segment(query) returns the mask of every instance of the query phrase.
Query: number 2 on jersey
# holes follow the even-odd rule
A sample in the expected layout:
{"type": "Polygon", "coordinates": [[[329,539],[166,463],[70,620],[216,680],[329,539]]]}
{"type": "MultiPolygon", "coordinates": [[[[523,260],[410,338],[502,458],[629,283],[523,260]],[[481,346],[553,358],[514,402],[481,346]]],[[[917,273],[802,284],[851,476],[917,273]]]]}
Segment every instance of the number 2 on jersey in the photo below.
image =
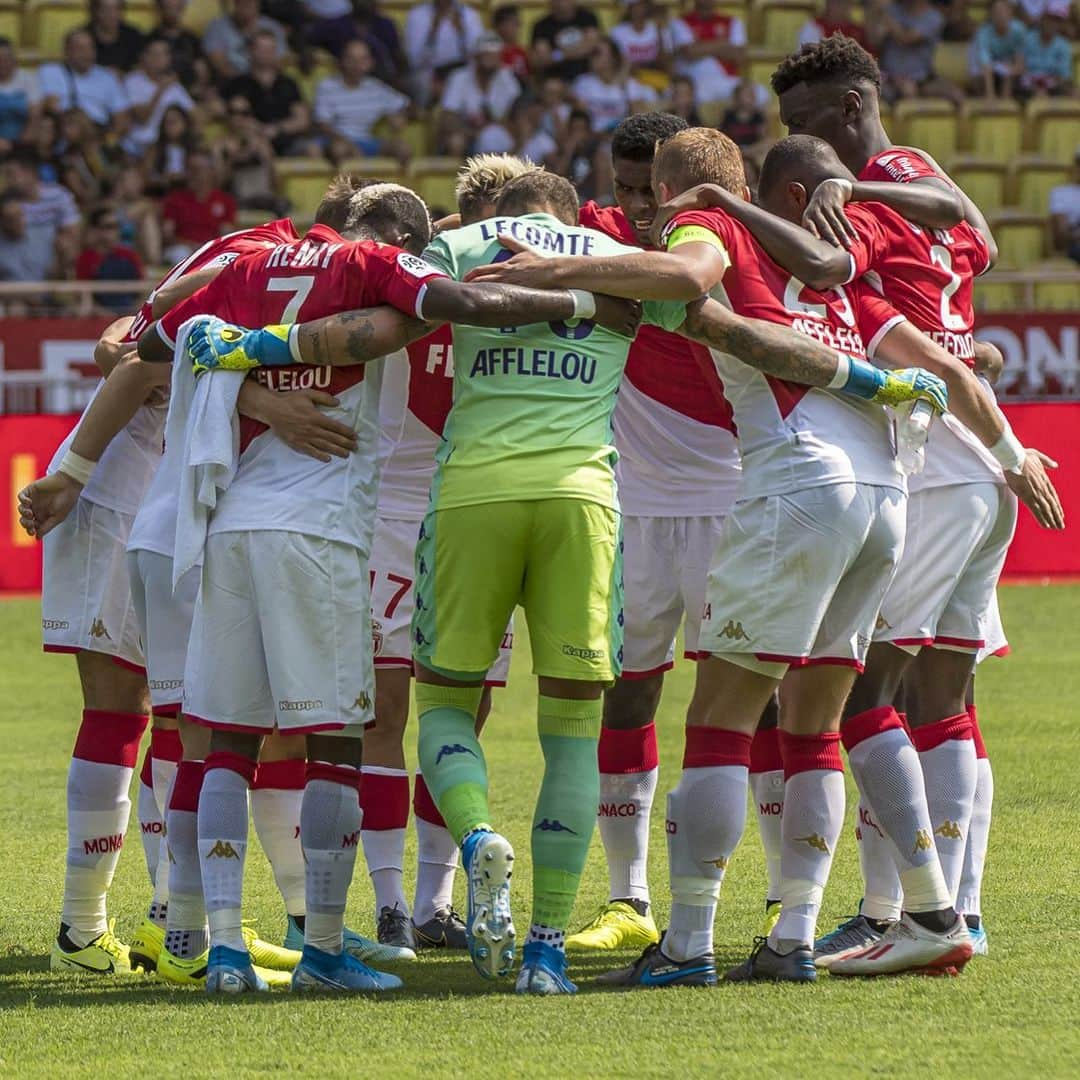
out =
{"type": "Polygon", "coordinates": [[[297,321],[301,307],[309,295],[314,285],[315,279],[313,275],[290,276],[292,277],[273,278],[268,282],[266,287],[268,292],[280,292],[293,294],[285,306],[281,319],[281,323],[292,323],[297,321]]]}
{"type": "Polygon", "coordinates": [[[967,324],[963,316],[955,314],[951,309],[950,301],[959,288],[962,282],[961,276],[953,270],[951,255],[947,248],[941,245],[933,245],[930,250],[931,260],[948,274],[950,278],[949,283],[943,288],[940,301],[940,313],[942,325],[947,330],[964,332],[967,328],[967,324]]]}

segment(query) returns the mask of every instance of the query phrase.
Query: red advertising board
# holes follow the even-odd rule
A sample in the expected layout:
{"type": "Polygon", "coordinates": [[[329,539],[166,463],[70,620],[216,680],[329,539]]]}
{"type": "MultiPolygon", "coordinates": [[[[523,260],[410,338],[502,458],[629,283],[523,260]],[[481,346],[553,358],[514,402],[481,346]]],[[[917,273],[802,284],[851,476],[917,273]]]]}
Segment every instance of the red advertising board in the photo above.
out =
{"type": "MultiPolygon", "coordinates": [[[[1003,353],[1005,365],[1002,377],[996,388],[1001,398],[1028,397],[1080,397],[1080,320],[1076,312],[1014,312],[997,314],[982,313],[976,318],[975,338],[995,344],[1003,353]]],[[[1077,311],[1080,311],[1080,295],[1077,296],[1077,311]]]]}

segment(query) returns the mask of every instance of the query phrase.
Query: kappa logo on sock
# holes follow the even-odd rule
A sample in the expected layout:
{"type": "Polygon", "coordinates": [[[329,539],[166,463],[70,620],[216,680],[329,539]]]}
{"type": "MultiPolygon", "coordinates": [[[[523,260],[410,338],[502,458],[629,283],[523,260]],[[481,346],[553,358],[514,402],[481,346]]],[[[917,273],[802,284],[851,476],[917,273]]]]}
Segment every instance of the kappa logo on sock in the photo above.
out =
{"type": "Polygon", "coordinates": [[[919,829],[916,833],[913,851],[913,855],[923,851],[931,850],[933,846],[933,841],[927,829],[919,829]]]}
{"type": "Polygon", "coordinates": [[[961,840],[963,835],[958,823],[950,820],[946,820],[934,830],[934,834],[947,839],[956,840],[961,840]]]}
{"type": "Polygon", "coordinates": [[[457,754],[469,754],[475,758],[477,756],[473,750],[459,743],[453,744],[443,744],[438,752],[435,764],[438,765],[444,757],[448,757],[457,754]]]}
{"type": "Polygon", "coordinates": [[[556,819],[551,819],[543,818],[540,823],[535,826],[534,831],[566,832],[576,836],[579,835],[576,831],[565,825],[556,819]]]}
{"type": "Polygon", "coordinates": [[[101,618],[96,618],[91,624],[89,632],[90,636],[94,638],[104,638],[111,641],[111,636],[108,632],[101,618]]]}
{"type": "Polygon", "coordinates": [[[207,855],[208,858],[231,858],[239,860],[240,856],[230,841],[218,840],[210,850],[207,855]]]}
{"type": "Polygon", "coordinates": [[[803,842],[824,854],[829,854],[829,848],[825,840],[819,835],[813,832],[807,836],[794,838],[796,842],[803,842]]]}
{"type": "Polygon", "coordinates": [[[706,864],[714,866],[717,870],[726,871],[729,863],[729,857],[721,856],[715,859],[703,859],[702,862],[706,864]]]}
{"type": "Polygon", "coordinates": [[[884,839],[884,835],[881,829],[874,821],[870,815],[869,810],[864,806],[860,806],[858,811],[860,823],[870,828],[874,829],[877,834],[884,839]]]}
{"type": "Polygon", "coordinates": [[[729,619],[725,626],[719,632],[720,636],[735,641],[751,641],[750,635],[746,633],[741,622],[729,619]]]}
{"type": "Polygon", "coordinates": [[[361,830],[358,829],[350,834],[344,835],[342,841],[342,848],[356,848],[358,844],[361,830]]]}
{"type": "Polygon", "coordinates": [[[84,841],[84,853],[88,855],[101,855],[119,852],[123,846],[124,838],[122,834],[108,835],[84,841]]]}

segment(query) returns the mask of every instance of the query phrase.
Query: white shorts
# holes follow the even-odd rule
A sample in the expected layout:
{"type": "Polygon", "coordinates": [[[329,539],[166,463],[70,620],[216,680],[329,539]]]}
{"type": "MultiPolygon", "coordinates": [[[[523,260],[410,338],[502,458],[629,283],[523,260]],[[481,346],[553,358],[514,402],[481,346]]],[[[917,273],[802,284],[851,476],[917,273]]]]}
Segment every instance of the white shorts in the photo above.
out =
{"type": "Polygon", "coordinates": [[[174,593],[172,583],[173,559],[157,552],[138,550],[127,553],[133,606],[140,626],[146,663],[147,682],[154,711],[162,715],[177,714],[183,700],[184,670],[200,576],[199,567],[193,567],[181,578],[174,593]]]}
{"type": "Polygon", "coordinates": [[[199,596],[196,602],[184,678],[184,713],[189,719],[217,728],[266,733],[275,727],[288,734],[327,732],[357,737],[373,717],[374,694],[370,624],[370,594],[366,559],[351,545],[286,531],[219,532],[207,538],[199,596]]]}
{"type": "Polygon", "coordinates": [[[997,592],[995,588],[992,597],[990,607],[988,612],[984,646],[977,653],[976,662],[981,663],[989,657],[1003,657],[1008,655],[1011,651],[1002,622],[997,592]]]}
{"type": "MultiPolygon", "coordinates": [[[[414,581],[415,552],[421,521],[415,520],[385,518],[377,517],[369,565],[371,593],[374,667],[413,669],[411,623],[415,604],[414,581]]],[[[498,657],[488,672],[485,685],[504,687],[508,678],[513,642],[513,621],[512,617],[503,637],[498,657]]]]}
{"type": "Polygon", "coordinates": [[[738,502],[726,518],[709,573],[705,609],[699,641],[700,650],[780,678],[790,666],[827,663],[852,666],[861,671],[882,600],[894,572],[904,542],[905,494],[897,489],[866,484],[841,483],[775,496],[759,497],[738,502]]]}
{"type": "MultiPolygon", "coordinates": [[[[996,586],[1016,524],[1017,500],[1004,485],[987,482],[959,484],[919,491],[909,496],[905,550],[895,577],[884,599],[874,639],[889,642],[915,654],[925,645],[978,653],[987,643],[993,624],[996,586]]],[[[1002,633],[997,648],[1005,644],[1002,633]]]]}
{"type": "Polygon", "coordinates": [[[77,653],[83,650],[108,654],[125,666],[142,671],[144,663],[137,620],[132,606],[125,547],[134,517],[109,509],[80,498],[70,515],[43,539],[42,623],[44,651],[77,653]]]}
{"type": "Polygon", "coordinates": [[[681,622],[684,630],[684,656],[695,661],[698,657],[698,640],[710,563],[718,541],[724,516],[652,517],[623,515],[624,642],[622,679],[642,679],[672,669],[676,636],[681,622]]]}

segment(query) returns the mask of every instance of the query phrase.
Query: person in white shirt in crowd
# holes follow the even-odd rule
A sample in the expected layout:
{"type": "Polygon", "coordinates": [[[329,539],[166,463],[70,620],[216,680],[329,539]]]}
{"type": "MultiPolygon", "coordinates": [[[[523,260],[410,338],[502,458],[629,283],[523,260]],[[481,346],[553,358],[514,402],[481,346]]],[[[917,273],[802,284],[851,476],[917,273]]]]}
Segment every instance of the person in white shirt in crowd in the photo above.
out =
{"type": "Polygon", "coordinates": [[[180,82],[173,68],[171,49],[168,43],[161,39],[148,39],[140,57],[138,67],[124,78],[124,89],[132,107],[132,126],[123,144],[126,151],[133,156],[140,157],[156,142],[162,116],[167,108],[174,106],[190,113],[195,107],[194,101],[180,82]]]}
{"type": "Polygon", "coordinates": [[[276,21],[260,13],[259,0],[230,0],[226,5],[227,13],[211,21],[207,27],[203,40],[203,49],[217,78],[226,79],[247,73],[251,66],[250,42],[257,31],[266,31],[273,34],[278,44],[278,55],[283,58],[288,50],[285,29],[276,21]]]}
{"type": "Polygon", "coordinates": [[[745,26],[740,18],[717,10],[717,0],[693,0],[692,9],[670,23],[671,42],[675,57],[675,72],[693,79],[698,104],[729,100],[740,80],[740,68],[745,58],[747,39],[745,26]]]}
{"type": "Polygon", "coordinates": [[[364,155],[390,154],[404,159],[408,157],[408,146],[400,139],[384,140],[374,136],[373,129],[381,121],[386,120],[394,132],[400,131],[406,125],[411,105],[408,97],[373,76],[374,60],[369,46],[364,40],[354,39],[345,45],[339,60],[339,75],[327,77],[320,82],[315,93],[314,118],[320,133],[328,139],[328,154],[335,163],[360,153],[364,155]]]}
{"type": "Polygon", "coordinates": [[[4,176],[8,190],[18,196],[22,206],[27,234],[40,249],[54,254],[53,272],[56,277],[69,277],[80,239],[81,217],[71,192],[59,184],[42,181],[39,176],[40,159],[32,148],[16,147],[5,163],[4,176]]]}
{"type": "MultiPolygon", "coordinates": [[[[0,194],[0,282],[38,282],[49,279],[52,274],[54,258],[54,250],[37,243],[27,228],[25,212],[19,195],[11,191],[0,194]]],[[[9,299],[5,297],[3,301],[3,313],[8,316],[24,315],[33,301],[25,298],[9,299]]]]}
{"type": "Polygon", "coordinates": [[[620,50],[611,38],[601,38],[591,55],[589,72],[576,78],[571,87],[572,93],[582,107],[589,113],[594,131],[604,133],[611,131],[630,114],[644,111],[658,100],[657,91],[631,76],[620,50]]]}
{"type": "Polygon", "coordinates": [[[477,42],[485,33],[483,22],[476,10],[456,0],[431,0],[411,8],[406,20],[404,48],[412,71],[417,102],[421,107],[428,105],[441,91],[443,84],[451,70],[467,64],[477,42]]]}
{"type": "Polygon", "coordinates": [[[1048,206],[1055,249],[1063,252],[1076,262],[1080,263],[1080,148],[1074,158],[1073,175],[1071,182],[1052,188],[1049,194],[1048,206]]]}
{"type": "Polygon", "coordinates": [[[8,38],[0,37],[0,153],[6,153],[30,131],[34,129],[36,120],[41,111],[41,96],[36,71],[19,67],[15,49],[8,38]]]}
{"type": "Polygon", "coordinates": [[[102,128],[110,128],[121,135],[126,130],[130,117],[130,104],[119,78],[111,71],[96,64],[96,47],[90,34],[84,29],[76,29],[69,32],[64,39],[64,57],[62,61],[43,64],[38,72],[39,86],[45,108],[54,112],[64,112],[72,108],[79,108],[102,128]]]}
{"type": "Polygon", "coordinates": [[[1070,19],[1071,0],[1019,0],[1017,16],[1029,26],[1037,27],[1044,14],[1050,14],[1066,22],[1070,19]]]}
{"type": "Polygon", "coordinates": [[[521,91],[521,86],[511,70],[502,64],[502,41],[493,34],[485,34],[473,46],[471,63],[450,73],[446,81],[440,104],[439,129],[439,144],[451,155],[462,154],[471,148],[480,132],[491,122],[500,122],[509,114],[511,107],[521,91]]]}
{"type": "Polygon", "coordinates": [[[657,89],[666,89],[672,62],[672,50],[670,34],[662,15],[652,0],[623,0],[625,11],[623,19],[610,30],[610,37],[620,50],[632,74],[657,89]]]}

